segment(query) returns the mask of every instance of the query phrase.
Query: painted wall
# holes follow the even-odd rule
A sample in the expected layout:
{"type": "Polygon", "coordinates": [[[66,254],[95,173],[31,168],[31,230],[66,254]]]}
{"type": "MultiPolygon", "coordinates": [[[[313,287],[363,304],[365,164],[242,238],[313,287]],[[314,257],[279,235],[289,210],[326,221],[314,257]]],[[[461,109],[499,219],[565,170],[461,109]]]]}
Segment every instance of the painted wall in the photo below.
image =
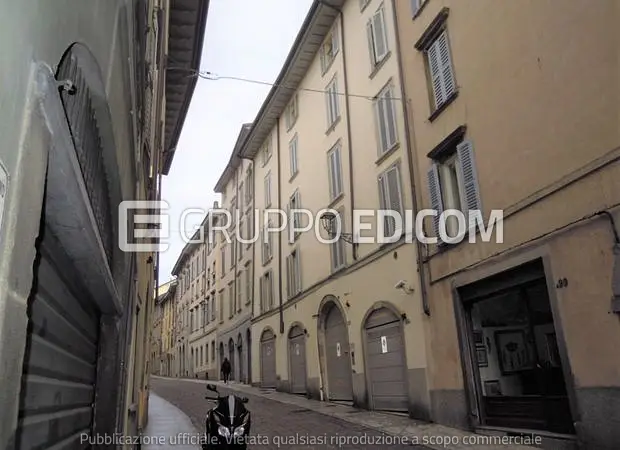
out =
{"type": "Polygon", "coordinates": [[[558,315],[565,337],[570,371],[575,381],[581,436],[599,449],[618,438],[614,431],[620,419],[604,405],[620,405],[619,385],[620,361],[614,355],[613,345],[620,337],[619,319],[610,312],[613,233],[604,216],[582,221],[574,228],[548,234],[593,213],[619,204],[620,198],[618,91],[607,86],[617,86],[619,46],[617,23],[620,13],[615,2],[564,1],[559,9],[557,2],[467,2],[431,0],[412,21],[409,2],[397,2],[411,129],[416,138],[412,151],[416,158],[422,207],[431,208],[425,176],[431,163],[426,154],[459,125],[467,125],[467,136],[473,143],[483,210],[487,217],[491,209],[504,209],[503,244],[462,244],[440,254],[432,249],[429,266],[432,315],[428,338],[432,350],[429,355],[430,384],[434,401],[434,418],[441,422],[466,424],[466,407],[451,282],[463,273],[477,273],[468,267],[500,253],[508,259],[534,247],[550,257],[550,295],[557,299],[558,315]],[[450,8],[446,26],[459,96],[432,123],[424,57],[413,46],[443,7],[450,8]],[[556,289],[557,279],[567,277],[568,288],[556,289]],[[595,412],[606,411],[605,419],[595,412]]]}

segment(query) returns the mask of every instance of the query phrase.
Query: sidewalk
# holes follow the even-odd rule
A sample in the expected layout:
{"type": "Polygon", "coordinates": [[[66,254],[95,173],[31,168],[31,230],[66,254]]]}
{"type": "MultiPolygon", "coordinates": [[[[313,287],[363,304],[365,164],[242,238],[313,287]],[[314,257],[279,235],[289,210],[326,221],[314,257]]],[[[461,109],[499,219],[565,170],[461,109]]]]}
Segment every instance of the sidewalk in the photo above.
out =
{"type": "MultiPolygon", "coordinates": [[[[339,404],[308,399],[304,397],[281,392],[253,387],[244,384],[233,382],[226,384],[220,381],[185,378],[179,378],[184,381],[205,384],[213,384],[241,393],[270,399],[274,401],[303,408],[350,423],[362,426],[396,436],[407,437],[410,442],[418,442],[431,449],[448,450],[540,450],[539,447],[511,444],[502,442],[497,444],[499,438],[488,437],[436,424],[413,420],[403,415],[384,413],[363,410],[339,404]]],[[[167,377],[157,377],[153,378],[169,378],[167,377]]]]}
{"type": "Polygon", "coordinates": [[[148,424],[142,436],[142,450],[160,450],[167,449],[172,447],[178,450],[200,450],[199,441],[199,435],[188,417],[180,410],[170,403],[155,394],[152,391],[149,396],[148,419],[148,424]]]}

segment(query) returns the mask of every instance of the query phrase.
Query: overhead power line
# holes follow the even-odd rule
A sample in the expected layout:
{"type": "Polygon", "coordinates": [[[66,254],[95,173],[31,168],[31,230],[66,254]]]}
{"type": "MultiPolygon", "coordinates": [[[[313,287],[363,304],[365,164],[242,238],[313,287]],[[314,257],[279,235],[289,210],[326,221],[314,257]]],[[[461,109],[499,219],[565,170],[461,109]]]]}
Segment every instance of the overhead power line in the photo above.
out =
{"type": "MultiPolygon", "coordinates": [[[[338,92],[332,92],[322,89],[305,88],[290,86],[283,84],[274,83],[248,78],[232,76],[223,76],[207,71],[197,71],[183,67],[176,67],[172,66],[167,68],[169,69],[186,71],[191,74],[187,76],[192,78],[192,76],[211,81],[230,80],[273,87],[276,86],[295,91],[300,91],[324,94],[331,93],[338,96],[364,99],[372,101],[377,100],[376,95],[366,95],[338,92]]],[[[382,97],[383,99],[396,100],[402,100],[402,98],[396,97],[382,97]]]]}

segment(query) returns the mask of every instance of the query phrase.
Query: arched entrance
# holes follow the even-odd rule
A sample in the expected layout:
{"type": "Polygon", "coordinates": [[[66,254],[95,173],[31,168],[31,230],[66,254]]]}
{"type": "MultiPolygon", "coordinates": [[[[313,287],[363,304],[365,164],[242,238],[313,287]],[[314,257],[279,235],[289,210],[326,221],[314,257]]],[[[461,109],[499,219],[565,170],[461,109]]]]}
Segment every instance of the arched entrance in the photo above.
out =
{"type": "Polygon", "coordinates": [[[236,368],[235,359],[235,346],[234,342],[232,338],[230,338],[228,344],[228,358],[231,366],[230,377],[231,380],[235,380],[235,372],[236,368]]]}
{"type": "Polygon", "coordinates": [[[370,310],[364,323],[365,345],[365,359],[370,407],[375,410],[380,410],[404,412],[408,412],[408,391],[405,346],[403,337],[402,320],[392,309],[381,305],[370,310]]]}
{"type": "Polygon", "coordinates": [[[306,364],[306,344],[305,333],[301,326],[295,325],[290,329],[288,337],[289,369],[290,392],[296,394],[306,394],[307,391],[306,386],[307,377],[306,364]]]}
{"type": "Polygon", "coordinates": [[[351,358],[347,323],[335,297],[331,296],[324,301],[319,317],[319,337],[323,342],[319,344],[323,354],[321,359],[323,364],[326,399],[333,401],[353,401],[351,358]]]}
{"type": "Polygon", "coordinates": [[[261,338],[260,357],[261,365],[261,386],[267,388],[275,388],[277,383],[276,360],[275,342],[276,336],[270,328],[263,331],[261,338]]]}
{"type": "Polygon", "coordinates": [[[245,367],[244,359],[245,359],[243,354],[244,348],[241,333],[239,333],[237,339],[238,366],[238,382],[245,382],[244,365],[245,367]]]}

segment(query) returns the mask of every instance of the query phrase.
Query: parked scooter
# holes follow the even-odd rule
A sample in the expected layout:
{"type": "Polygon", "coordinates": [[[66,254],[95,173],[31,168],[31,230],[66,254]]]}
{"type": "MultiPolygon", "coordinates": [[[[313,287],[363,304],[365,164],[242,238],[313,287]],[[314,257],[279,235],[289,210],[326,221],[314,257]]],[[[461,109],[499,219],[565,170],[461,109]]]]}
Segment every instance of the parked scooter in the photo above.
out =
{"type": "Polygon", "coordinates": [[[208,412],[206,418],[204,442],[202,444],[202,450],[246,450],[251,423],[251,416],[250,411],[246,409],[245,405],[248,401],[247,397],[242,398],[232,394],[221,396],[218,391],[215,385],[208,384],[207,389],[217,394],[216,398],[205,396],[206,399],[217,401],[217,405],[208,412]]]}

